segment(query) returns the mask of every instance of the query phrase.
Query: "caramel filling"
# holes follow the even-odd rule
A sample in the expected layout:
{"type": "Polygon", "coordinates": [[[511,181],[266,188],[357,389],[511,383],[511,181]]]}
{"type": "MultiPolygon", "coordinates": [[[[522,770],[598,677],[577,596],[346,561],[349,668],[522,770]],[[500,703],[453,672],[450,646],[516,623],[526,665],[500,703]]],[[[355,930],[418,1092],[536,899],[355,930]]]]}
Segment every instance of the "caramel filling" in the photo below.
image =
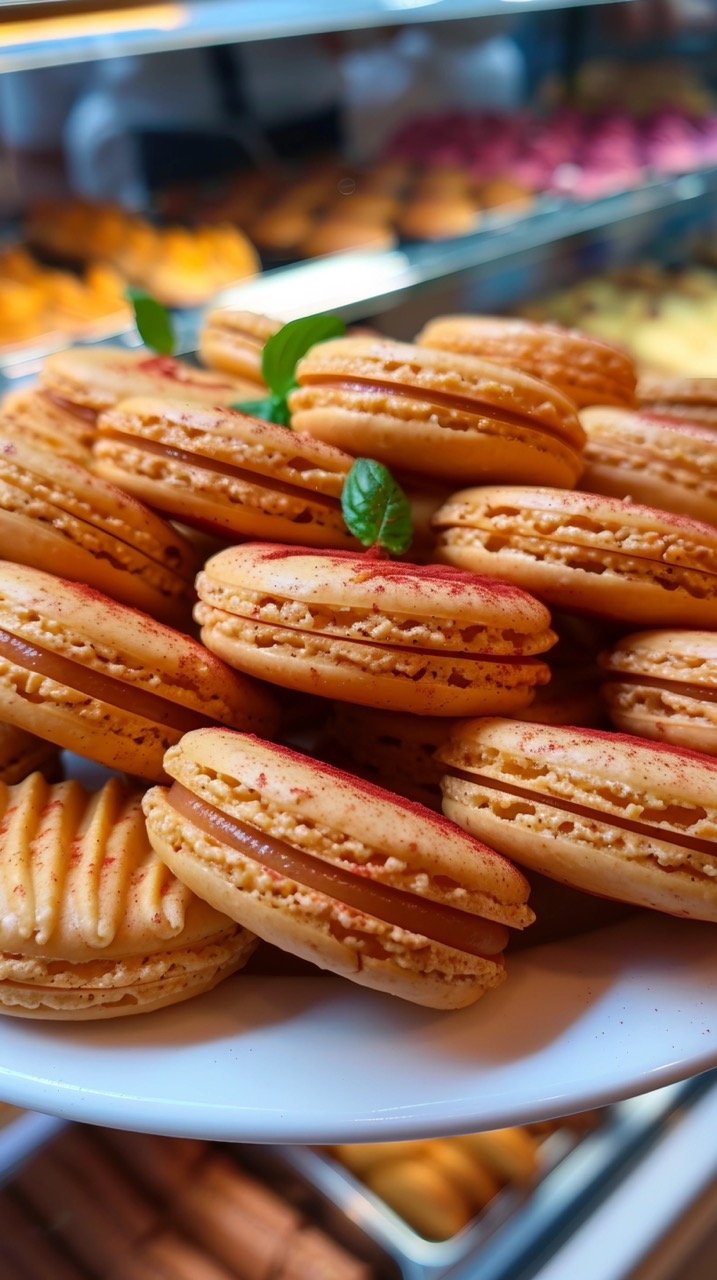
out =
{"type": "Polygon", "coordinates": [[[568,429],[554,424],[547,424],[537,416],[533,417],[528,413],[517,413],[507,408],[467,396],[456,395],[429,388],[407,386],[377,379],[345,378],[338,376],[314,374],[304,374],[300,386],[332,386],[338,389],[361,394],[398,396],[465,413],[478,417],[489,418],[500,423],[536,433],[546,434],[573,448],[579,447],[577,443],[572,440],[568,429]]]}
{"type": "Polygon", "coordinates": [[[342,510],[340,499],[316,491],[308,486],[293,485],[276,479],[272,476],[242,468],[226,462],[157,442],[135,437],[125,433],[112,430],[102,432],[103,438],[113,439],[134,448],[172,460],[176,460],[191,466],[222,475],[234,477],[253,486],[261,486],[299,499],[304,502],[310,499],[313,503],[338,511],[342,510]]]}
{"type": "Polygon", "coordinates": [[[92,425],[96,423],[99,411],[90,407],[77,404],[47,389],[43,389],[42,393],[49,401],[64,411],[69,413],[79,419],[92,425]]]}
{"type": "Polygon", "coordinates": [[[326,862],[237,820],[199,798],[175,781],[168,793],[169,802],[176,812],[215,840],[231,847],[244,856],[260,863],[262,867],[278,876],[325,895],[349,907],[378,919],[390,925],[478,957],[495,959],[506,945],[508,932],[505,926],[370,879],[370,872],[358,866],[353,872],[326,862]]]}
{"type": "Polygon", "coordinates": [[[211,718],[145,690],[135,688],[123,681],[36,646],[21,638],[0,630],[0,655],[20,667],[37,673],[86,695],[127,712],[164,725],[182,734],[196,728],[204,727],[213,722],[211,718]]]}
{"type": "Polygon", "coordinates": [[[524,788],[457,768],[450,767],[446,769],[446,775],[468,782],[473,785],[499,792],[528,801],[532,804],[541,804],[585,818],[591,821],[596,821],[644,836],[650,840],[656,840],[711,857],[717,856],[717,843],[713,841],[692,837],[683,832],[630,820],[605,810],[593,809],[535,790],[524,788]]]}
{"type": "Polygon", "coordinates": [[[717,702],[717,687],[709,687],[697,684],[631,674],[624,674],[614,670],[608,673],[608,684],[616,683],[657,689],[667,692],[671,692],[701,701],[717,702]]]}

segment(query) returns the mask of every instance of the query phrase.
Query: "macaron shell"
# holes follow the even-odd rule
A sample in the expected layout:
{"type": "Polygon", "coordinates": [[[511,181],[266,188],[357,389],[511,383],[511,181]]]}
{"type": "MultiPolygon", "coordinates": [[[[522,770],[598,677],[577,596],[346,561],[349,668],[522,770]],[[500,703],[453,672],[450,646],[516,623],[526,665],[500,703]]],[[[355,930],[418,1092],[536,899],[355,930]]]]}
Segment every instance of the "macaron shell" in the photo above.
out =
{"type": "Polygon", "coordinates": [[[434,942],[427,947],[422,936],[395,929],[370,916],[347,911],[336,900],[295,885],[292,881],[266,876],[234,854],[227,864],[222,863],[221,847],[177,817],[160,788],[151,788],[144,801],[149,837],[159,857],[198,894],[267,942],[356,983],[433,1008],[462,1008],[475,1002],[482,994],[505,979],[502,964],[468,955],[434,942]],[[362,953],[355,941],[364,936],[385,953],[379,960],[362,953]],[[341,921],[349,939],[345,943],[332,933],[332,916],[341,921]],[[396,949],[396,959],[390,957],[389,948],[396,949]]]}
{"type": "Polygon", "coordinates": [[[299,386],[289,397],[293,426],[353,452],[372,457],[394,467],[455,481],[499,479],[573,486],[581,472],[580,452],[584,438],[572,404],[552,388],[520,373],[472,358],[369,338],[343,338],[316,345],[298,364],[296,374],[299,386]]]}
{"type": "Polygon", "coordinates": [[[488,718],[464,724],[438,753],[448,770],[442,782],[444,811],[453,821],[524,866],[579,889],[688,918],[717,922],[717,844],[712,846],[717,815],[717,762],[692,752],[598,731],[528,725],[488,718]]]}
{"type": "Polygon", "coordinates": [[[16,441],[0,442],[0,557],[37,568],[59,564],[65,577],[106,592],[118,601],[142,609],[166,622],[180,624],[189,621],[192,595],[191,586],[199,562],[190,547],[172,526],[114,486],[72,462],[16,441]]]}
{"type": "Polygon", "coordinates": [[[632,500],[668,511],[679,512],[712,524],[717,524],[717,438],[713,430],[674,419],[598,406],[582,410],[581,420],[588,437],[585,452],[585,468],[581,483],[589,491],[632,500]]]}
{"type": "Polygon", "coordinates": [[[547,649],[553,641],[548,612],[531,597],[506,586],[440,567],[370,561],[361,555],[334,553],[310,555],[297,549],[250,544],[217,554],[196,581],[200,601],[195,610],[204,643],[231,665],[285,687],[368,706],[429,715],[467,715],[489,710],[516,710],[530,702],[534,685],[548,679],[548,669],[531,655],[547,649]]]}
{"type": "Polygon", "coordinates": [[[344,525],[340,503],[341,489],[354,460],[351,456],[309,437],[237,412],[205,408],[184,402],[136,397],[99,416],[94,455],[96,472],[177,521],[196,525],[225,538],[258,537],[321,546],[351,547],[356,544],[344,525]]]}
{"type": "Polygon", "coordinates": [[[630,502],[574,491],[498,486],[461,491],[433,517],[439,536],[436,555],[439,559],[478,573],[491,573],[512,582],[558,608],[626,622],[691,627],[717,627],[717,530],[706,524],[630,502]]]}
{"type": "Polygon", "coordinates": [[[615,726],[625,732],[682,746],[717,756],[717,636],[711,632],[669,631],[640,632],[625,637],[600,656],[603,677],[602,694],[610,719],[615,726]]]}
{"type": "Polygon", "coordinates": [[[415,338],[417,345],[474,356],[518,369],[555,387],[576,405],[609,404],[631,406],[635,401],[636,374],[633,361],[626,353],[586,334],[554,325],[532,323],[526,320],[470,315],[434,317],[415,338]]]}
{"type": "Polygon", "coordinates": [[[133,395],[165,396],[173,399],[180,395],[185,400],[209,406],[233,403],[242,399],[256,397],[256,384],[247,380],[234,379],[215,371],[200,370],[171,357],[153,355],[146,350],[130,350],[118,347],[77,347],[49,355],[44,362],[40,374],[40,387],[64,404],[98,413],[133,395]]]}
{"type": "Polygon", "coordinates": [[[56,746],[12,725],[0,723],[0,781],[9,786],[20,782],[32,772],[40,771],[49,779],[56,780],[61,774],[60,758],[56,746]]]}
{"type": "Polygon", "coordinates": [[[85,466],[90,464],[90,451],[93,435],[92,427],[87,421],[56,403],[36,387],[9,392],[0,403],[0,433],[12,439],[19,439],[85,466]]]}
{"type": "Polygon", "coordinates": [[[7,652],[0,657],[0,718],[18,727],[37,732],[54,743],[111,767],[154,780],[161,780],[163,751],[183,733],[154,702],[150,713],[143,698],[133,708],[133,693],[154,695],[175,708],[190,710],[201,718],[271,732],[277,719],[271,696],[224,665],[197,642],[89,588],[28,568],[0,561],[0,630],[10,637],[7,652]],[[73,665],[60,673],[42,672],[56,657],[73,665]]]}
{"type": "Polygon", "coordinates": [[[264,345],[282,326],[282,322],[261,314],[231,309],[217,308],[207,314],[199,336],[199,352],[202,363],[206,366],[255,383],[259,389],[265,387],[261,366],[261,358],[264,345]]]}

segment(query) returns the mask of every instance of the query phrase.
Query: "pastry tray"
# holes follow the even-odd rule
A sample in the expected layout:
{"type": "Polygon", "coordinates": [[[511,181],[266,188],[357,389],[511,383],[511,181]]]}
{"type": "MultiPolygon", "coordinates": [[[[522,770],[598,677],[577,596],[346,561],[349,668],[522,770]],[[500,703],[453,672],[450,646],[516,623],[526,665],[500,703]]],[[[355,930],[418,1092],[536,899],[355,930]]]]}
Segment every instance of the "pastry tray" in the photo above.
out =
{"type": "MultiPolygon", "coordinates": [[[[502,1280],[513,1280],[575,1226],[663,1132],[666,1121],[673,1124],[681,1111],[717,1085],[715,1072],[605,1108],[599,1115],[593,1128],[581,1135],[567,1126],[558,1128],[542,1141],[539,1152],[540,1179],[531,1190],[504,1189],[463,1231],[445,1242],[432,1242],[419,1235],[325,1151],[308,1147],[239,1145],[223,1148],[238,1164],[300,1210],[303,1216],[372,1268],[376,1280],[502,1280]]],[[[12,1176],[23,1161],[57,1135],[64,1124],[30,1112],[0,1132],[0,1181],[12,1184],[12,1176]]]]}

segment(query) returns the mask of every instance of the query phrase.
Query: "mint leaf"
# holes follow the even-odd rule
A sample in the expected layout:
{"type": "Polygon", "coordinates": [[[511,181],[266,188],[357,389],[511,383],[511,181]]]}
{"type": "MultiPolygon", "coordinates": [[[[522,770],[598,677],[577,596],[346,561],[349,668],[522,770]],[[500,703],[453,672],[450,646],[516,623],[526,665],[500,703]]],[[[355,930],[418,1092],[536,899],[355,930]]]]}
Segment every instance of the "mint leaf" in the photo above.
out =
{"type": "Polygon", "coordinates": [[[258,400],[234,403],[230,407],[247,415],[291,429],[288,406],[283,396],[272,395],[258,400]]]}
{"type": "Polygon", "coordinates": [[[412,536],[411,508],[406,495],[383,464],[371,459],[359,458],[353,464],[344,483],[341,500],[344,521],[349,531],[366,547],[378,545],[397,555],[403,554],[411,544],[412,536]]]}
{"type": "Polygon", "coordinates": [[[295,386],[295,372],[298,361],[315,345],[331,338],[343,336],[346,330],[343,322],[335,316],[319,314],[294,320],[286,324],[267,341],[263,349],[261,367],[264,380],[275,397],[286,397],[295,386]]]}
{"type": "Polygon", "coordinates": [[[136,326],[139,334],[146,346],[161,355],[174,355],[176,345],[171,316],[165,307],[141,289],[129,287],[124,294],[133,306],[136,326]]]}

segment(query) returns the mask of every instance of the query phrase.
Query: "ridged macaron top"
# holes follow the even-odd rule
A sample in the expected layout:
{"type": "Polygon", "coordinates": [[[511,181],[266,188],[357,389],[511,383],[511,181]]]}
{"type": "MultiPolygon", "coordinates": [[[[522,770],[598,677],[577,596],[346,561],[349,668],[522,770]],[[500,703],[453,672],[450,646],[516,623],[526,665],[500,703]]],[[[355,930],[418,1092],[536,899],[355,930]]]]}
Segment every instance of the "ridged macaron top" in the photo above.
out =
{"type": "Polygon", "coordinates": [[[142,791],[129,789],[114,778],[98,792],[89,795],[76,779],[51,786],[37,773],[12,789],[0,783],[0,952],[80,964],[96,959],[134,958],[190,947],[234,932],[235,925],[180,883],[150,848],[141,807],[142,791]]]}
{"type": "Polygon", "coordinates": [[[39,568],[56,563],[66,577],[106,591],[112,596],[170,622],[187,618],[197,559],[192,549],[171,525],[118,488],[67,459],[17,441],[0,439],[0,556],[39,568]]]}
{"type": "Polygon", "coordinates": [[[318,344],[298,363],[296,375],[299,388],[291,397],[292,413],[300,413],[311,400],[304,389],[346,385],[366,388],[375,392],[378,409],[383,394],[404,395],[455,410],[458,420],[464,415],[480,415],[485,408],[526,420],[536,428],[552,431],[569,445],[580,449],[584,438],[572,404],[554,388],[519,372],[469,356],[462,356],[382,339],[345,337],[318,344]]]}
{"type": "Polygon", "coordinates": [[[450,315],[435,318],[427,323],[415,339],[418,345],[477,357],[520,370],[554,386],[577,405],[599,404],[632,405],[635,401],[636,373],[634,363],[628,354],[590,335],[556,325],[535,323],[524,319],[473,315],[450,315]]]}
{"type": "Polygon", "coordinates": [[[165,756],[165,768],[170,777],[203,800],[249,826],[359,876],[516,927],[530,923],[533,914],[526,905],[528,888],[524,878],[510,863],[439,815],[406,799],[291,750],[247,735],[214,730],[189,733],[165,756]]]}
{"type": "Polygon", "coordinates": [[[52,354],[45,360],[40,375],[40,386],[62,403],[78,409],[98,413],[133,395],[150,395],[172,397],[206,405],[228,404],[256,395],[256,384],[214,371],[201,370],[172,357],[154,355],[146,350],[129,350],[117,347],[76,347],[52,354]]]}
{"type": "Polygon", "coordinates": [[[343,485],[354,460],[350,455],[304,433],[294,432],[228,408],[203,407],[176,400],[135,396],[100,415],[94,449],[96,470],[168,515],[226,535],[264,536],[305,541],[308,545],[349,546],[355,544],[342,519],[340,499],[343,485]]]}
{"type": "Polygon", "coordinates": [[[264,384],[261,369],[261,358],[264,345],[282,326],[282,322],[258,313],[232,309],[216,308],[207,314],[199,336],[199,351],[202,362],[209,368],[216,369],[256,382],[262,388],[264,384]]]}
{"type": "Polygon", "coordinates": [[[115,692],[114,701],[130,710],[133,690],[155,696],[212,720],[248,727],[274,721],[273,703],[260,687],[231,670],[197,641],[89,587],[59,578],[36,569],[0,561],[0,641],[5,659],[38,672],[37,683],[42,684],[42,673],[50,674],[55,657],[77,669],[76,678],[85,681],[87,671],[124,685],[121,695],[115,692]]]}
{"type": "Polygon", "coordinates": [[[317,551],[258,543],[249,543],[221,551],[207,562],[196,583],[201,599],[230,613],[249,611],[266,621],[403,646],[424,646],[437,639],[442,646],[468,653],[491,651],[497,653],[541,653],[554,641],[548,610],[529,594],[506,583],[444,566],[375,559],[362,553],[317,551]]]}

